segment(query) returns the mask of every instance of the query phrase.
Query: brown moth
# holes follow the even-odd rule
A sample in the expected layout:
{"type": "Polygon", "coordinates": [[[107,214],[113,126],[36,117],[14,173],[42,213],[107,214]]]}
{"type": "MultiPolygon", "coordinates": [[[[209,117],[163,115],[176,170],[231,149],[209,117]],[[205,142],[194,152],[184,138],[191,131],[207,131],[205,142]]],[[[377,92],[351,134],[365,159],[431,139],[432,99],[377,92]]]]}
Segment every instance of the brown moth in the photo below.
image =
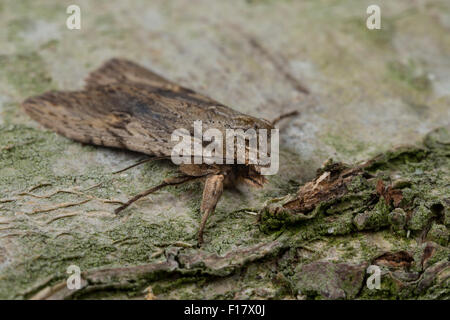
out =
{"type": "MultiPolygon", "coordinates": [[[[157,159],[169,158],[175,143],[171,141],[171,133],[178,128],[192,128],[193,121],[202,120],[204,130],[215,128],[223,132],[227,129],[266,129],[270,131],[283,116],[272,122],[252,117],[236,111],[214,100],[171,82],[149,70],[125,59],[111,59],[88,76],[84,90],[80,91],[52,91],[28,99],[21,104],[28,115],[46,127],[66,137],[84,143],[131,150],[153,156],[157,159]]],[[[262,188],[266,180],[260,173],[260,167],[252,164],[211,164],[182,164],[178,167],[181,175],[166,179],[160,184],[135,196],[114,212],[118,213],[137,200],[166,186],[181,184],[185,182],[200,179],[205,181],[201,206],[202,217],[198,233],[198,243],[203,243],[203,233],[208,217],[214,210],[222,194],[224,186],[231,186],[241,182],[262,188]]]]}

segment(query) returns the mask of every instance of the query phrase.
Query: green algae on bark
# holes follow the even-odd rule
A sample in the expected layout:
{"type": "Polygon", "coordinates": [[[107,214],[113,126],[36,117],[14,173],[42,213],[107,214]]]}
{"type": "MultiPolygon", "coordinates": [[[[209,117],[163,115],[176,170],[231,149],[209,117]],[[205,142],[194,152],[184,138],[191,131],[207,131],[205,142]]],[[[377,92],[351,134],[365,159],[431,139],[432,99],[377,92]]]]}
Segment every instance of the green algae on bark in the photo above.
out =
{"type": "MultiPolygon", "coordinates": [[[[431,1],[425,6],[407,0],[391,1],[382,0],[382,30],[366,30],[364,15],[368,3],[352,0],[325,7],[321,1],[267,1],[235,2],[200,0],[194,6],[188,1],[133,1],[133,5],[114,0],[103,4],[80,0],[83,13],[83,30],[73,31],[65,29],[65,4],[46,0],[4,0],[0,5],[0,55],[0,123],[5,124],[0,135],[0,187],[0,298],[29,298],[36,292],[66,279],[66,268],[71,264],[78,264],[83,271],[154,264],[168,260],[170,248],[195,244],[195,231],[199,217],[198,184],[169,189],[139,203],[121,220],[110,215],[115,205],[97,199],[124,201],[175,171],[168,163],[148,164],[113,178],[111,172],[134,163],[138,156],[110,150],[79,145],[40,129],[20,112],[19,103],[28,96],[51,89],[76,89],[89,69],[114,56],[124,57],[140,62],[244,112],[271,118],[296,106],[303,114],[281,131],[282,145],[289,153],[280,154],[280,175],[271,178],[265,189],[240,194],[227,191],[210,223],[209,243],[198,258],[196,249],[182,247],[180,254],[189,254],[186,260],[195,263],[197,273],[191,274],[181,265],[179,271],[160,274],[161,279],[136,281],[140,285],[77,293],[74,298],[115,298],[144,297],[143,290],[150,284],[158,298],[219,298],[223,299],[326,298],[328,291],[319,288],[308,296],[295,291],[300,285],[293,270],[300,265],[323,261],[339,264],[360,265],[385,252],[408,251],[415,257],[409,271],[382,266],[381,290],[369,290],[364,284],[355,298],[443,298],[448,297],[448,269],[445,264],[448,254],[444,229],[450,227],[450,214],[448,196],[441,202],[448,157],[435,157],[437,161],[415,161],[416,150],[407,155],[387,152],[393,145],[419,142],[424,132],[448,123],[449,89],[448,85],[450,37],[448,31],[448,6],[442,1],[431,1]],[[273,217],[273,226],[264,233],[253,215],[269,198],[281,197],[313,178],[313,171],[329,156],[349,163],[371,157],[376,152],[383,152],[383,159],[368,172],[376,176],[386,171],[385,184],[402,191],[402,204],[414,206],[390,209],[388,226],[358,231],[353,219],[370,203],[367,213],[373,211],[371,199],[377,186],[363,177],[354,178],[348,187],[352,194],[339,202],[318,207],[316,216],[308,219],[286,216],[287,222],[273,217]],[[281,76],[279,70],[257,52],[240,33],[229,28],[230,23],[249,33],[310,88],[314,99],[311,109],[281,76]],[[239,261],[230,269],[233,260],[218,259],[237,249],[256,250],[254,246],[278,240],[282,246],[257,253],[251,261],[239,261]],[[409,230],[406,223],[420,206],[434,214],[431,223],[423,223],[425,230],[409,230]],[[57,191],[78,187],[86,195],[60,192],[46,199],[17,195],[37,187],[30,194],[46,196],[57,191]],[[81,205],[33,214],[33,211],[86,200],[88,195],[98,198],[81,205]],[[399,155],[399,162],[410,161],[409,177],[397,177],[392,171],[399,167],[395,155],[399,155]]],[[[427,136],[424,151],[448,152],[449,136],[444,127],[427,136]]]]}
{"type": "MultiPolygon", "coordinates": [[[[375,230],[393,224],[397,229],[399,224],[405,225],[406,230],[417,232],[424,230],[431,221],[437,219],[443,223],[448,206],[448,195],[450,190],[448,185],[450,161],[448,155],[448,146],[436,148],[437,140],[433,140],[433,136],[438,135],[439,141],[445,141],[446,137],[442,131],[449,128],[440,128],[426,136],[424,140],[425,147],[402,147],[378,156],[360,165],[353,167],[337,164],[333,166],[328,163],[318,171],[316,179],[301,187],[297,196],[293,195],[274,200],[263,209],[261,215],[262,230],[278,229],[284,225],[291,225],[303,220],[308,220],[312,217],[320,218],[335,213],[341,215],[350,211],[354,216],[354,227],[359,230],[375,230]],[[387,194],[381,194],[377,189],[377,183],[380,179],[389,185],[387,194]],[[405,222],[394,221],[394,212],[400,213],[406,212],[405,222]],[[391,199],[397,193],[397,203],[391,199]]],[[[305,224],[315,224],[313,219],[305,224]]]]}
{"type": "MultiPolygon", "coordinates": [[[[448,229],[444,224],[444,210],[448,210],[448,152],[443,148],[423,147],[390,151],[358,166],[352,167],[329,162],[317,172],[321,181],[315,180],[302,186],[317,186],[330,177],[344,179],[345,183],[334,185],[335,197],[322,192],[321,202],[297,202],[305,212],[295,212],[295,206],[278,210],[282,204],[291,203],[296,195],[272,201],[279,207],[269,205],[262,211],[259,223],[263,231],[254,243],[242,244],[218,254],[209,249],[190,247],[189,243],[178,246],[174,243],[165,245],[155,260],[127,267],[100,267],[83,272],[83,285],[80,290],[70,291],[59,280],[62,276],[54,276],[46,287],[27,291],[26,297],[43,298],[106,298],[127,296],[141,298],[151,288],[158,298],[280,298],[315,299],[412,299],[449,299],[449,267],[448,229]],[[410,229],[408,224],[415,209],[425,207],[433,213],[420,229],[410,229]],[[381,289],[369,289],[366,284],[369,275],[366,269],[370,264],[381,268],[381,289]],[[410,190],[410,196],[394,201],[388,194],[395,190],[410,190]],[[380,194],[380,179],[386,181],[380,194]],[[418,172],[416,168],[426,168],[428,172],[418,172]],[[362,214],[367,214],[367,219],[358,218],[362,214]],[[290,218],[297,213],[302,218],[290,218]],[[341,172],[353,173],[347,176],[341,172]]],[[[430,142],[436,132],[432,132],[424,140],[430,142]]]]}

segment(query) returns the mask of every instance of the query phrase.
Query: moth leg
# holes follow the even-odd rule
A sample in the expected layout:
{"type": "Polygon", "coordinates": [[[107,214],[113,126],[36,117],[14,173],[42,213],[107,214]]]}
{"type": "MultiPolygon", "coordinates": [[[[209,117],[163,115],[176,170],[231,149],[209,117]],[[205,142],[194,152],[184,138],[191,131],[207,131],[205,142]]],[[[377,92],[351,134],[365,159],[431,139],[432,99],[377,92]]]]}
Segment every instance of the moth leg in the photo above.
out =
{"type": "Polygon", "coordinates": [[[166,156],[160,156],[158,157],[152,157],[139,161],[134,164],[127,167],[114,172],[112,172],[112,174],[116,174],[121,173],[132,168],[147,162],[154,161],[156,161],[165,159],[169,158],[166,156]]]}
{"type": "Polygon", "coordinates": [[[203,193],[201,208],[202,217],[198,233],[198,245],[201,245],[203,242],[203,232],[206,225],[207,220],[210,214],[214,211],[219,200],[223,192],[224,180],[224,174],[219,174],[217,175],[209,175],[206,180],[204,188],[203,193]]]}
{"type": "Polygon", "coordinates": [[[169,178],[165,179],[162,183],[149,189],[138,194],[132,198],[127,202],[115,210],[115,214],[117,214],[138,200],[167,186],[176,185],[182,184],[188,181],[201,178],[202,177],[196,177],[190,176],[184,175],[186,176],[181,176],[169,178]]]}

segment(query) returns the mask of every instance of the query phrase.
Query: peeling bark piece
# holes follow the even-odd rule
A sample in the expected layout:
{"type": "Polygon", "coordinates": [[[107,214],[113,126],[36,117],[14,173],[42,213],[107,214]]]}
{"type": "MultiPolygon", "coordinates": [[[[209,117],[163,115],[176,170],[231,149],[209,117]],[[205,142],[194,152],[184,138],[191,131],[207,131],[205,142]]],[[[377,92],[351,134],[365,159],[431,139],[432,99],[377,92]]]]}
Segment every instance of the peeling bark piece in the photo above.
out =
{"type": "MultiPolygon", "coordinates": [[[[327,215],[353,215],[353,228],[360,230],[378,230],[393,224],[392,230],[399,235],[404,235],[408,230],[415,231],[428,230],[431,226],[431,219],[438,219],[443,226],[447,225],[447,209],[445,199],[440,199],[437,205],[432,203],[420,202],[415,199],[423,198],[423,194],[432,195],[430,188],[435,188],[433,184],[439,184],[440,191],[445,187],[445,179],[432,176],[432,182],[424,179],[423,169],[411,170],[419,165],[426,167],[436,162],[435,170],[445,173],[446,157],[442,153],[424,148],[412,147],[400,147],[370,159],[364,163],[351,167],[341,163],[326,162],[317,172],[316,178],[300,187],[297,195],[290,195],[270,201],[261,211],[260,219],[262,231],[278,230],[285,225],[292,225],[302,221],[322,218],[327,215]],[[387,186],[382,179],[387,176],[394,177],[393,183],[387,186]],[[435,211],[441,212],[436,215],[435,211]]],[[[445,230],[440,226],[438,232],[443,235],[445,230]]],[[[447,242],[444,235],[442,243],[447,242]]],[[[442,193],[436,189],[437,195],[442,193]]],[[[328,223],[323,219],[323,224],[328,223]]]]}
{"type": "Polygon", "coordinates": [[[121,289],[129,289],[145,285],[152,281],[165,278],[173,274],[195,274],[199,273],[212,276],[228,276],[245,265],[268,256],[276,255],[284,246],[283,242],[275,241],[247,248],[230,252],[224,256],[208,253],[204,251],[190,250],[187,252],[181,252],[179,248],[171,248],[166,250],[166,260],[161,262],[129,267],[113,268],[109,268],[86,271],[81,274],[81,288],[74,290],[68,289],[65,281],[59,282],[52,286],[48,286],[34,294],[31,298],[35,300],[60,299],[67,299],[79,297],[94,292],[121,289]]]}
{"type": "Polygon", "coordinates": [[[263,228],[275,229],[286,223],[294,223],[301,220],[309,220],[315,217],[320,210],[326,211],[332,204],[336,204],[343,200],[346,195],[353,190],[358,189],[351,201],[355,200],[361,207],[360,201],[365,202],[369,199],[370,195],[375,193],[365,179],[371,176],[364,171],[365,164],[351,168],[341,163],[326,163],[323,168],[319,169],[316,178],[302,186],[296,196],[289,196],[271,201],[261,212],[261,220],[263,228]]]}
{"type": "Polygon", "coordinates": [[[416,290],[418,294],[428,293],[428,298],[435,299],[450,299],[450,263],[447,259],[447,261],[441,261],[433,265],[425,270],[417,286],[416,290]]]}
{"type": "Polygon", "coordinates": [[[399,251],[397,252],[387,252],[381,255],[374,259],[373,263],[377,265],[381,265],[389,267],[398,268],[407,268],[411,266],[414,261],[414,259],[411,254],[405,251],[399,251]]]}
{"type": "Polygon", "coordinates": [[[276,255],[276,253],[286,245],[279,241],[274,241],[272,242],[259,244],[251,247],[232,251],[222,256],[212,253],[208,253],[204,251],[193,251],[179,254],[178,259],[179,263],[187,270],[200,270],[202,273],[207,274],[221,276],[226,276],[246,264],[265,257],[269,255],[276,255]]]}
{"type": "Polygon", "coordinates": [[[426,268],[429,259],[433,257],[436,251],[436,245],[432,243],[427,243],[424,249],[423,254],[421,260],[421,264],[422,268],[426,268]]]}
{"type": "Polygon", "coordinates": [[[347,184],[350,183],[355,176],[362,174],[362,168],[359,167],[354,168],[342,171],[327,171],[323,173],[318,177],[300,188],[295,199],[283,205],[283,207],[291,210],[294,212],[306,213],[312,211],[320,203],[329,201],[343,196],[348,191],[347,184]]]}
{"type": "Polygon", "coordinates": [[[402,191],[397,189],[395,189],[391,186],[385,186],[383,181],[382,180],[378,180],[376,188],[377,194],[378,194],[384,198],[387,204],[391,205],[392,203],[395,208],[399,206],[403,198],[402,191]]]}
{"type": "Polygon", "coordinates": [[[46,287],[35,294],[30,298],[33,300],[55,300],[73,298],[79,295],[102,290],[126,288],[132,287],[138,285],[138,280],[143,279],[149,281],[152,279],[156,279],[160,274],[173,272],[178,267],[178,263],[173,258],[169,257],[165,262],[129,267],[101,269],[84,272],[81,275],[80,288],[72,290],[67,287],[66,281],[59,282],[52,286],[46,287]]]}

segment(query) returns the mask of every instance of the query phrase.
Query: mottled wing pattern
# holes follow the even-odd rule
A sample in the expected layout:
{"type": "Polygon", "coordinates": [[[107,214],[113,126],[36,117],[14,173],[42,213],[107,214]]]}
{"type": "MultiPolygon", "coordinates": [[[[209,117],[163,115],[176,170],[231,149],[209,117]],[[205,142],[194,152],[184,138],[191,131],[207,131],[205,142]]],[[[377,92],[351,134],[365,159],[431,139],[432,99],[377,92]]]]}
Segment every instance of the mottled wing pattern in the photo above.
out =
{"type": "Polygon", "coordinates": [[[36,121],[66,137],[85,143],[110,147],[122,148],[157,156],[170,156],[170,146],[166,144],[170,138],[170,123],[167,118],[174,115],[165,115],[162,110],[158,110],[158,103],[148,94],[144,94],[136,87],[124,85],[105,85],[83,91],[73,92],[52,91],[39,96],[27,99],[23,104],[25,111],[36,121]]]}
{"type": "Polygon", "coordinates": [[[113,58],[104,63],[101,67],[89,74],[86,80],[86,88],[92,88],[100,85],[130,83],[139,83],[148,85],[158,89],[169,90],[173,92],[193,97],[197,99],[215,104],[220,104],[220,103],[210,98],[197,93],[190,89],[180,86],[149,70],[131,61],[125,59],[113,58]]]}
{"type": "Polygon", "coordinates": [[[26,112],[36,121],[66,137],[85,143],[110,147],[122,148],[157,156],[170,156],[172,148],[177,143],[170,140],[172,132],[176,129],[185,128],[193,135],[193,124],[195,120],[202,120],[204,130],[213,127],[225,132],[225,129],[233,127],[233,123],[245,127],[256,119],[233,110],[211,99],[198,94],[193,91],[176,85],[146,69],[126,60],[112,59],[88,77],[86,89],[82,91],[51,91],[39,96],[28,98],[22,105],[26,112]]]}

